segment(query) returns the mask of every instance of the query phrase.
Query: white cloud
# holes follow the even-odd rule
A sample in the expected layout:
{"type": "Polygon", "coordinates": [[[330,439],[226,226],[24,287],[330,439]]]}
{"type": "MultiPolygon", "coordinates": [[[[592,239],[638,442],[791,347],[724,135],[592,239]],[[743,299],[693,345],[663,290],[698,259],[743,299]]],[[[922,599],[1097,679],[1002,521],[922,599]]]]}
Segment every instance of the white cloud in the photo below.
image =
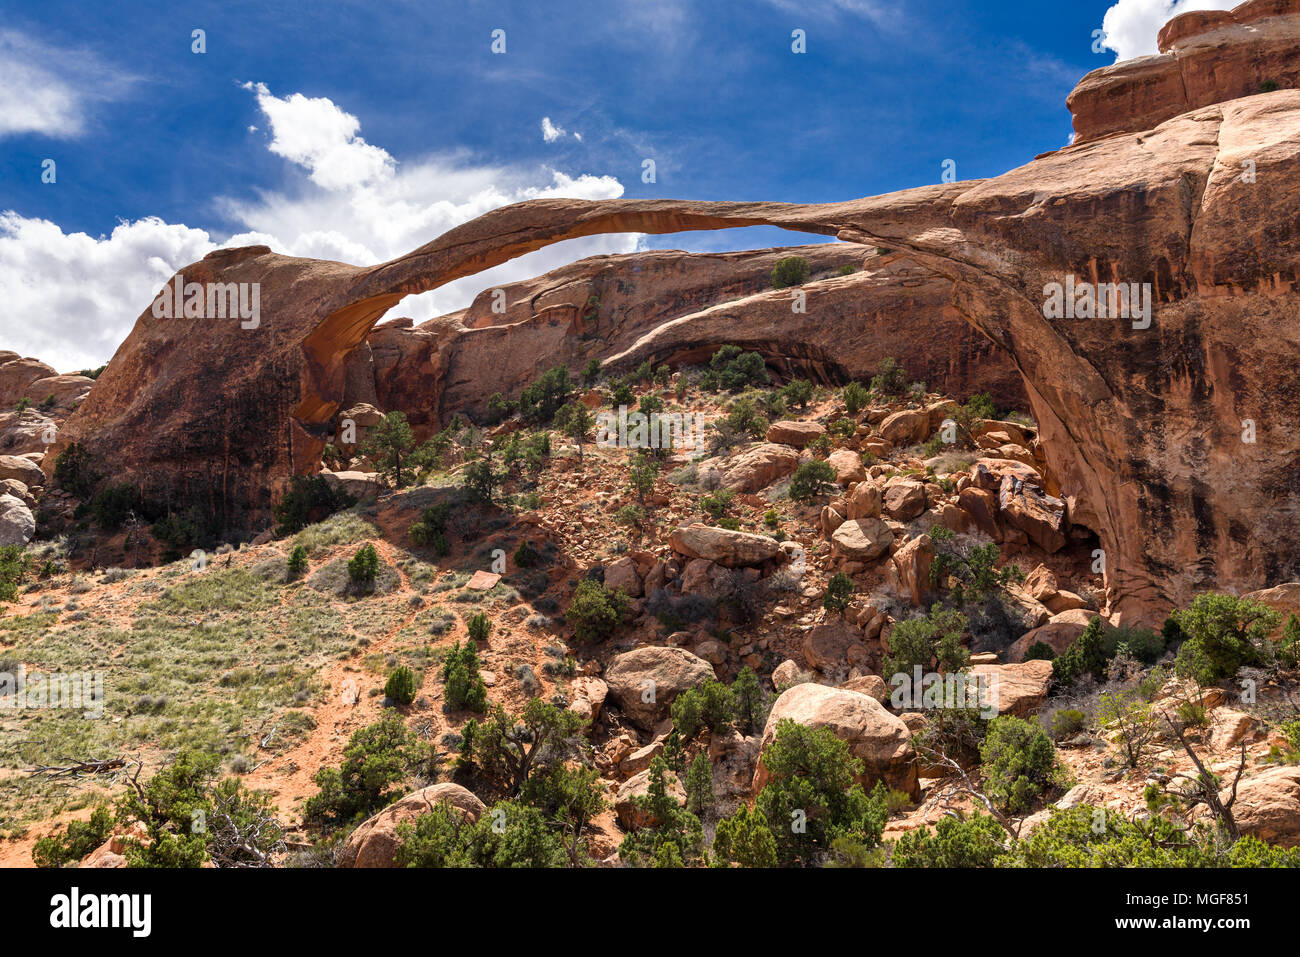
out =
{"type": "Polygon", "coordinates": [[[820,18],[844,13],[861,18],[880,28],[898,26],[903,15],[897,3],[884,0],[767,0],[770,4],[785,13],[792,15],[802,15],[820,18]]]}
{"type": "Polygon", "coordinates": [[[308,98],[297,92],[284,99],[273,96],[264,84],[245,83],[244,88],[255,92],[259,106],[270,123],[273,136],[269,148],[273,153],[307,169],[313,182],[328,190],[343,190],[391,179],[397,163],[385,150],[371,145],[358,135],[360,124],[356,117],[340,109],[328,98],[308,98]]]}
{"type": "MultiPolygon", "coordinates": [[[[43,359],[62,370],[98,365],[109,358],[164,281],[174,272],[220,246],[263,244],[292,255],[371,265],[408,253],[453,227],[500,206],[533,198],[609,199],[621,196],[624,188],[613,176],[573,175],[547,168],[485,164],[464,153],[449,153],[398,163],[390,154],[359,137],[359,121],[325,98],[276,97],[259,84],[248,84],[269,124],[269,149],[304,172],[293,192],[262,193],[251,199],[218,198],[217,205],[241,230],[222,241],[201,229],[149,219],[120,224],[108,237],[64,233],[55,223],[0,212],[0,347],[43,359]]],[[[551,246],[405,301],[390,313],[421,320],[466,306],[481,289],[528,278],[586,256],[635,250],[637,234],[585,237],[551,246]]]]}
{"type": "Polygon", "coordinates": [[[110,357],[158,289],[177,268],[200,258],[216,246],[205,231],[150,218],[118,225],[109,237],[93,237],[85,233],[65,234],[59,226],[46,220],[25,218],[9,211],[0,213],[0,291],[4,319],[0,323],[0,347],[40,358],[63,372],[99,365],[110,357]]]}
{"type": "Polygon", "coordinates": [[[541,121],[541,127],[544,141],[548,143],[554,142],[560,138],[566,135],[566,130],[553,124],[549,116],[544,116],[541,121]]]}
{"type": "Polygon", "coordinates": [[[36,134],[62,138],[77,137],[85,128],[88,107],[95,103],[117,98],[132,82],[132,78],[113,72],[89,52],[58,49],[32,39],[14,30],[0,30],[0,137],[22,134],[36,134]]]}
{"type": "Polygon", "coordinates": [[[1158,53],[1157,36],[1161,28],[1173,17],[1186,12],[1206,10],[1226,10],[1235,7],[1242,0],[1118,0],[1104,15],[1102,26],[1105,35],[1101,45],[1116,52],[1117,61],[1158,53]]]}

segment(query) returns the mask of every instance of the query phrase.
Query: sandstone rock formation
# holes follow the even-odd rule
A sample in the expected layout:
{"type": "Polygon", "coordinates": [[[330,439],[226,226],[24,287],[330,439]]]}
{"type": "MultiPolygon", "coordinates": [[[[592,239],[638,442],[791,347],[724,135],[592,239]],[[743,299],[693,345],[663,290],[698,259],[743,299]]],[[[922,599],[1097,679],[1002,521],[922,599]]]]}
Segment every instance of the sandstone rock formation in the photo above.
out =
{"type": "MultiPolygon", "coordinates": [[[[1296,308],[1298,240],[1291,211],[1300,182],[1300,90],[1253,91],[1247,81],[1220,83],[1218,72],[1186,87],[1140,76],[1143,129],[1080,141],[990,180],[927,186],[850,202],[810,205],[642,200],[538,200],[497,209],[396,260],[367,269],[278,256],[261,247],[218,251],[183,271],[188,282],[261,282],[262,322],[246,330],[236,320],[157,320],[146,310],[87,398],[61,430],[58,448],[76,439],[148,493],[200,503],[231,528],[262,512],[291,473],[312,472],[347,389],[347,358],[368,338],[376,321],[405,295],[422,292],[556,241],[603,232],[667,232],[769,224],[886,249],[948,285],[950,307],[1007,355],[1022,375],[1044,452],[1072,522],[1092,528],[1101,538],[1112,611],[1154,622],[1204,588],[1250,591],[1300,576],[1300,539],[1276,516],[1300,509],[1294,462],[1300,442],[1287,396],[1300,394],[1300,319],[1296,308]],[[1061,289],[1087,283],[1136,284],[1135,308],[1149,295],[1150,317],[1071,318],[1051,306],[1061,289]]],[[[1244,4],[1233,18],[1269,11],[1287,16],[1245,24],[1220,20],[1215,56],[1265,71],[1300,51],[1294,3],[1244,4]]],[[[743,308],[802,342],[820,329],[824,297],[898,296],[900,281],[867,271],[810,283],[806,314],[791,311],[789,290],[743,308]]],[[[447,367],[446,341],[472,335],[495,336],[492,356],[516,356],[518,347],[550,355],[533,342],[568,333],[508,325],[458,332],[445,323],[424,334],[429,379],[463,400],[466,386],[447,367]]],[[[689,354],[688,341],[720,341],[713,332],[677,333],[681,319],[609,358],[610,363],[689,354]]],[[[1195,31],[1178,26],[1166,35],[1181,73],[1197,79],[1195,31]]],[[[736,322],[723,316],[717,332],[736,336],[736,322]]]]}

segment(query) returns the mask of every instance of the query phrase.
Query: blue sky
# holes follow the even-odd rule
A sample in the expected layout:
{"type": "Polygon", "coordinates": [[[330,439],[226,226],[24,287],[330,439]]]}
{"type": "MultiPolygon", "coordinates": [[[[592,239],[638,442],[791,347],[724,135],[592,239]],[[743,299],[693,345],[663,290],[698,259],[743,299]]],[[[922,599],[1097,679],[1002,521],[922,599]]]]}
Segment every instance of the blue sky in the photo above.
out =
{"type": "MultiPolygon", "coordinates": [[[[962,180],[995,175],[1069,142],[1070,124],[1064,98],[1084,72],[1151,49],[1171,6],[1166,0],[989,3],[976,0],[706,0],[535,2],[221,2],[117,4],[7,1],[0,32],[0,302],[0,347],[38,356],[64,369],[105,361],[168,274],[220,244],[262,241],[288,253],[371,263],[399,255],[495,205],[543,194],[833,202],[937,181],[948,158],[962,180]],[[1109,11],[1110,49],[1093,52],[1093,35],[1109,11]],[[806,30],[807,53],[791,52],[794,29],[806,30]],[[206,53],[191,52],[193,29],[205,30],[206,53]],[[490,51],[494,29],[505,30],[505,54],[490,51]],[[45,159],[56,162],[56,182],[40,179],[45,159]],[[656,163],[656,183],[641,181],[646,158],[656,163]]],[[[462,305],[478,289],[592,254],[648,246],[708,250],[816,241],[770,228],[658,237],[591,237],[538,253],[402,306],[418,319],[462,305]]],[[[1231,5],[1184,0],[1176,9],[1231,5]]]]}

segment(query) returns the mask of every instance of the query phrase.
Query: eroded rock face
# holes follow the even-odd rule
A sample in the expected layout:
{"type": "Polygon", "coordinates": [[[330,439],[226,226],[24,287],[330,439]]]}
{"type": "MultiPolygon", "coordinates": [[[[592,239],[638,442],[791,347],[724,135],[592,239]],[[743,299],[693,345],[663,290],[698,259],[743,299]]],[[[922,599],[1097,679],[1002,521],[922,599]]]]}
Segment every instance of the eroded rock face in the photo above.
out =
{"type": "Polygon", "coordinates": [[[1300,4],[1293,0],[1251,0],[1228,11],[1193,11],[1174,18],[1161,30],[1158,39],[1159,55],[1135,58],[1096,70],[1084,77],[1068,99],[1078,143],[1120,133],[1142,131],[1195,108],[1247,96],[1269,89],[1300,87],[1300,63],[1295,54],[1300,38],[1300,22],[1288,14],[1300,13],[1300,4]]]}
{"type": "MultiPolygon", "coordinates": [[[[1300,243],[1293,211],[1300,190],[1300,91],[1285,89],[1232,99],[1243,91],[1211,84],[1153,129],[1082,141],[993,179],[929,186],[833,205],[697,202],[671,200],[536,200],[492,211],[387,264],[365,269],[274,255],[259,247],[217,252],[183,271],[188,281],[261,281],[262,321],[256,330],[230,320],[156,320],[148,310],[61,432],[53,452],[79,439],[120,478],[155,496],[196,502],[236,528],[244,515],[264,511],[291,473],[316,469],[331,420],[346,397],[346,358],[370,336],[374,322],[400,300],[551,243],[592,233],[641,231],[653,233],[771,224],[886,249],[915,266],[922,286],[871,270],[817,281],[806,287],[809,309],[793,313],[790,290],[758,294],[659,325],[607,362],[687,356],[696,345],[736,339],[739,326],[780,342],[805,341],[834,330],[825,355],[852,350],[843,330],[855,324],[864,336],[873,335],[874,303],[889,301],[925,285],[924,274],[939,277],[953,312],[1005,352],[1023,376],[1040,443],[1071,521],[1096,530],[1105,555],[1111,612],[1156,622],[1199,590],[1218,588],[1242,593],[1300,577],[1300,539],[1277,519],[1300,508],[1293,397],[1300,396],[1300,311],[1295,287],[1300,243]],[[1067,318],[1049,308],[1054,283],[1133,282],[1150,294],[1150,318],[1067,318]],[[841,322],[830,303],[855,301],[868,304],[841,322]]],[[[468,396],[460,363],[441,337],[495,336],[484,356],[551,355],[537,343],[569,332],[531,332],[533,322],[446,333],[444,322],[429,345],[428,374],[447,395],[468,396]]],[[[1259,60],[1259,37],[1300,63],[1297,14],[1224,30],[1214,53],[1224,64],[1259,60]]],[[[1195,44],[1174,31],[1173,56],[1195,44]]],[[[555,310],[542,310],[566,330],[573,326],[555,310]]]]}

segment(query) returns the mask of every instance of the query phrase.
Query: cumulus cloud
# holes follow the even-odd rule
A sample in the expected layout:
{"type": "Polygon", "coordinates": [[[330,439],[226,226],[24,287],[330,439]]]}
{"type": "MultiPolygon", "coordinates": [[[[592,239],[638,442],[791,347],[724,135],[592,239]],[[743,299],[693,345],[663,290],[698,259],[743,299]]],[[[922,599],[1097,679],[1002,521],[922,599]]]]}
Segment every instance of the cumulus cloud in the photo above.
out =
{"type": "MultiPolygon", "coordinates": [[[[65,234],[56,224],[7,212],[0,214],[0,296],[7,317],[0,326],[0,347],[39,357],[63,370],[98,365],[109,357],[170,274],[221,246],[263,244],[285,254],[371,265],[403,255],[453,227],[500,206],[535,198],[607,199],[622,196],[623,187],[615,177],[483,163],[467,153],[448,153],[402,162],[361,138],[359,120],[326,98],[276,97],[261,84],[247,84],[266,120],[267,148],[303,173],[289,192],[262,192],[251,198],[217,198],[217,206],[239,230],[221,240],[202,229],[150,219],[121,224],[109,235],[65,234]]],[[[534,276],[586,256],[635,250],[638,235],[589,236],[548,247],[420,296],[408,297],[390,314],[423,319],[464,307],[482,289],[534,276]]]]}
{"type": "Polygon", "coordinates": [[[1119,0],[1105,12],[1102,24],[1104,35],[1101,45],[1115,52],[1117,61],[1159,53],[1156,43],[1159,30],[1173,17],[1186,12],[1208,10],[1226,10],[1235,7],[1242,0],[1119,0]]]}
{"type": "Polygon", "coordinates": [[[109,236],[94,237],[82,232],[68,234],[52,221],[22,217],[9,211],[0,213],[0,290],[3,296],[0,347],[42,359],[63,372],[102,364],[115,350],[158,289],[177,268],[200,258],[216,247],[206,231],[151,218],[118,225],[109,236]]]}
{"type": "Polygon", "coordinates": [[[88,110],[94,103],[118,98],[133,81],[130,77],[111,70],[88,52],[59,49],[37,41],[15,30],[0,30],[0,138],[21,134],[37,134],[60,138],[70,138],[80,135],[85,128],[88,110]]]}

